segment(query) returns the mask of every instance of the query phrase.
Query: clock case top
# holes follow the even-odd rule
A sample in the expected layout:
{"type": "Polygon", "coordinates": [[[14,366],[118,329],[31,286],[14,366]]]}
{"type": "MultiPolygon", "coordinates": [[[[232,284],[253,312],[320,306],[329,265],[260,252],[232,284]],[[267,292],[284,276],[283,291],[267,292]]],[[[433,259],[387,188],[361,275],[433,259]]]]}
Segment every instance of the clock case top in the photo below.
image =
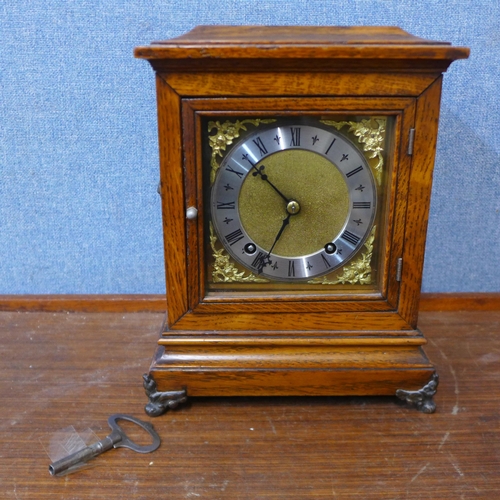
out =
{"type": "Polygon", "coordinates": [[[284,331],[345,331],[354,329],[359,331],[415,334],[439,111],[442,74],[453,60],[468,57],[469,49],[415,37],[396,27],[330,27],[198,26],[186,35],[135,49],[135,56],[149,61],[156,72],[168,311],[166,329],[182,333],[205,331],[248,331],[284,331]],[[202,246],[203,219],[186,220],[186,208],[194,206],[202,213],[203,205],[196,163],[200,150],[200,116],[262,116],[325,113],[333,114],[386,115],[395,117],[391,206],[386,247],[386,275],[383,296],[373,300],[317,301],[304,299],[302,306],[276,298],[270,310],[265,301],[204,299],[200,290],[201,259],[197,252],[202,246]],[[401,276],[395,276],[399,258],[403,261],[401,276]]]}
{"type": "Polygon", "coordinates": [[[468,57],[469,49],[453,46],[447,42],[434,41],[416,37],[397,27],[376,27],[266,26],[198,26],[186,34],[169,40],[152,42],[151,46],[135,48],[135,56],[149,60],[157,71],[231,70],[246,71],[257,68],[261,71],[272,71],[288,69],[296,71],[330,71],[336,69],[347,71],[357,69],[383,71],[445,71],[452,61],[468,57]]]}

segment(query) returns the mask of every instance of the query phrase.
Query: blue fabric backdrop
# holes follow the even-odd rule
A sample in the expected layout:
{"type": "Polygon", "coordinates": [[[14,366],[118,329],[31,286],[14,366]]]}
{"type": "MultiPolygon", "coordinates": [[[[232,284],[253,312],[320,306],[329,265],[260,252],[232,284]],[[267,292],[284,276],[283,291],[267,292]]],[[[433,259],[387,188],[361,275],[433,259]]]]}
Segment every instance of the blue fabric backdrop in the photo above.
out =
{"type": "Polygon", "coordinates": [[[500,107],[498,98],[500,69],[500,3],[495,0],[422,0],[308,0],[272,1],[120,0],[18,0],[0,5],[0,293],[162,293],[164,289],[160,205],[156,191],[158,175],[154,78],[149,64],[132,58],[133,47],[180,34],[199,24],[397,25],[416,35],[471,46],[471,59],[454,63],[445,76],[442,111],[424,277],[424,291],[500,291],[500,107]]]}

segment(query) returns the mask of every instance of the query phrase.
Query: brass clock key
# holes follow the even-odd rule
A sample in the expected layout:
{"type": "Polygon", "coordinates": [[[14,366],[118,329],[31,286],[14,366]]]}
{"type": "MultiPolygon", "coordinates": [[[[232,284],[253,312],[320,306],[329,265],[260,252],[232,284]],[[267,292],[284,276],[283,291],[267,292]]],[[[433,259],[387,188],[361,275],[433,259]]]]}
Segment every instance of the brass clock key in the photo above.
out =
{"type": "Polygon", "coordinates": [[[57,475],[69,470],[73,467],[80,465],[105,452],[113,448],[126,447],[138,453],[149,453],[155,451],[160,445],[160,438],[151,424],[147,423],[129,415],[119,414],[109,416],[108,423],[112,431],[107,437],[87,447],[72,454],[53,463],[49,467],[49,471],[51,475],[57,475]],[[150,445],[146,445],[140,446],[129,439],[125,432],[118,424],[118,420],[124,420],[132,422],[142,428],[151,436],[153,441],[150,445]]]}

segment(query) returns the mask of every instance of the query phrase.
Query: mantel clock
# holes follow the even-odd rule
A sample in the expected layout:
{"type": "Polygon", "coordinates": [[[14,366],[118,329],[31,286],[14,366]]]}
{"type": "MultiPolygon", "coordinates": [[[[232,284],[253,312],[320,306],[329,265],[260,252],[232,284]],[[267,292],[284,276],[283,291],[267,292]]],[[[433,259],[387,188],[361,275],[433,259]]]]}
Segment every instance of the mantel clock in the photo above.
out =
{"type": "Polygon", "coordinates": [[[396,395],[431,413],[439,377],[421,347],[427,342],[416,327],[437,128],[442,75],[453,60],[468,57],[468,49],[415,37],[395,27],[319,27],[201,26],[182,36],[135,49],[136,57],[147,59],[156,71],[162,204],[167,292],[167,312],[153,362],[143,382],[149,397],[146,413],[156,416],[191,396],[278,395],[396,395]]]}

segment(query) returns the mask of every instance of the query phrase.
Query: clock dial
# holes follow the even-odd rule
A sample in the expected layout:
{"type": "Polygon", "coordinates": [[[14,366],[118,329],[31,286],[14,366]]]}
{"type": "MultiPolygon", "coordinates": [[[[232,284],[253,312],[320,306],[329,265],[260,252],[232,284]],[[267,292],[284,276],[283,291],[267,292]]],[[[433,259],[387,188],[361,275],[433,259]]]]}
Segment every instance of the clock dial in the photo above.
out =
{"type": "Polygon", "coordinates": [[[362,153],[347,139],[337,132],[312,124],[288,123],[282,126],[271,126],[248,135],[234,146],[221,163],[212,188],[211,199],[212,220],[220,241],[232,258],[254,273],[272,280],[285,281],[301,281],[328,274],[347,263],[362,246],[371,229],[376,211],[376,189],[372,173],[362,153]]]}

